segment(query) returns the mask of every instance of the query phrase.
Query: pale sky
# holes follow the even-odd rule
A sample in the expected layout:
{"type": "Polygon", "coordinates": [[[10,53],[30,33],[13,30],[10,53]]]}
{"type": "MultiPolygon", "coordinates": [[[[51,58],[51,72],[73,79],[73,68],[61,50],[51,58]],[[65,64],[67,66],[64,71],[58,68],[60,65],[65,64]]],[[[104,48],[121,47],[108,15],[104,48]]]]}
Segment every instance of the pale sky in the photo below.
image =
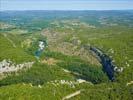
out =
{"type": "Polygon", "coordinates": [[[133,9],[133,0],[0,0],[0,10],[120,10],[133,9]]]}

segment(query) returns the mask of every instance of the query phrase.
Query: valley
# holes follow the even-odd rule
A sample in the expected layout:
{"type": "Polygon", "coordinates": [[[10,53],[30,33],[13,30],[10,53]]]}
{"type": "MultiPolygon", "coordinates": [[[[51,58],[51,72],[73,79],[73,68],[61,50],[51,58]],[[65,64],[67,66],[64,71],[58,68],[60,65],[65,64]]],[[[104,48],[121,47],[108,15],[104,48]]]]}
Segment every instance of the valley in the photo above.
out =
{"type": "Polygon", "coordinates": [[[95,100],[99,97],[99,100],[132,100],[133,96],[133,52],[133,10],[103,11],[38,11],[0,11],[0,100],[70,100],[95,100]]]}

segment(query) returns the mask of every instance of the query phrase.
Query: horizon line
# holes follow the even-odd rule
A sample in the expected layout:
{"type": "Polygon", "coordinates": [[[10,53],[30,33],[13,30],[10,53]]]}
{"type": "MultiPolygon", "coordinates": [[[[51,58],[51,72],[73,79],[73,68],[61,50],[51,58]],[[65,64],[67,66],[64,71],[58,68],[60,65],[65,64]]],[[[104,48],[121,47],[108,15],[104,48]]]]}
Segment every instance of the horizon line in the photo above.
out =
{"type": "Polygon", "coordinates": [[[32,9],[28,9],[26,10],[0,10],[1,11],[122,11],[133,10],[133,9],[70,9],[66,10],[68,9],[64,10],[66,9],[43,9],[45,10],[42,9],[38,10],[40,9],[36,9],[30,10],[32,9]]]}

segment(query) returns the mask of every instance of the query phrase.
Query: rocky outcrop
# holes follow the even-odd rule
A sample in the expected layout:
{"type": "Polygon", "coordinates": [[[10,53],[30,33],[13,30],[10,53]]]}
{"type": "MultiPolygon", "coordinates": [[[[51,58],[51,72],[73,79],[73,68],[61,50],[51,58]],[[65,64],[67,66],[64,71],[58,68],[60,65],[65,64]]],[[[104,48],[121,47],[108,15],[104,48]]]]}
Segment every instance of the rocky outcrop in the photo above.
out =
{"type": "Polygon", "coordinates": [[[35,62],[25,62],[21,64],[16,64],[14,63],[10,60],[6,60],[5,58],[4,60],[0,62],[0,74],[8,73],[15,72],[20,71],[18,70],[26,69],[30,68],[33,64],[35,62]]]}
{"type": "Polygon", "coordinates": [[[94,85],[90,82],[86,82],[88,81],[82,79],[78,79],[74,81],[64,80],[56,80],[48,82],[47,83],[47,84],[51,84],[55,86],[63,85],[67,85],[71,87],[71,88],[75,88],[75,86],[83,83],[87,83],[91,85],[94,85]]]}

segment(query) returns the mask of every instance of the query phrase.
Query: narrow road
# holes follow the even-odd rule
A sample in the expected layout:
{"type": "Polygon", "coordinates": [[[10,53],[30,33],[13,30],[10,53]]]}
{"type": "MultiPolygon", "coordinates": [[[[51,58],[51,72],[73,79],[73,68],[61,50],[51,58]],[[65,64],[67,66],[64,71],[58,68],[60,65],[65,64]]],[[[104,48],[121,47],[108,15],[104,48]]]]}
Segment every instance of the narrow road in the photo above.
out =
{"type": "Polygon", "coordinates": [[[83,90],[84,89],[80,90],[79,90],[66,96],[62,98],[64,99],[61,100],[67,100],[80,94],[83,90]]]}

